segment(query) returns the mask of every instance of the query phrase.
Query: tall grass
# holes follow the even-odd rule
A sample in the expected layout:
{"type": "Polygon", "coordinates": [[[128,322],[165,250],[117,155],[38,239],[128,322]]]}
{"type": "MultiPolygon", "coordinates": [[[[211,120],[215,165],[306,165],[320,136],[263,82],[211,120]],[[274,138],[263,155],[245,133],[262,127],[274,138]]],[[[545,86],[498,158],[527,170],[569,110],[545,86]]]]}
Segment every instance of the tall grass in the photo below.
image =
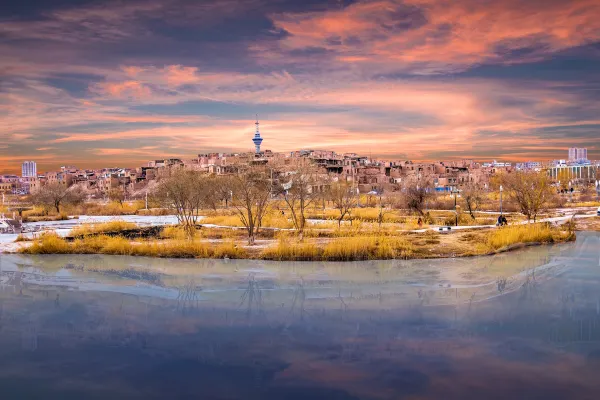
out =
{"type": "Polygon", "coordinates": [[[93,202],[89,202],[79,205],[65,208],[72,215],[108,215],[112,216],[125,215],[133,215],[145,207],[145,202],[140,200],[122,203],[114,202],[105,203],[93,202]]]}
{"type": "Polygon", "coordinates": [[[97,223],[83,224],[77,226],[71,230],[71,236],[75,237],[80,236],[108,233],[116,233],[128,230],[136,229],[137,225],[134,223],[121,220],[110,221],[101,223],[97,223]]]}
{"type": "Polygon", "coordinates": [[[413,245],[404,238],[396,237],[379,236],[381,237],[361,237],[341,238],[333,240],[326,245],[323,252],[322,260],[339,261],[365,260],[374,259],[384,259],[407,258],[411,256],[413,251],[413,245]]]}
{"type": "MultiPolygon", "coordinates": [[[[160,236],[162,238],[169,239],[184,240],[189,239],[189,232],[185,230],[184,226],[178,225],[172,225],[163,227],[160,236]]],[[[197,235],[197,231],[194,231],[194,237],[198,236],[197,235]]]]}
{"type": "MultiPolygon", "coordinates": [[[[262,227],[270,228],[293,229],[293,222],[289,218],[288,213],[284,210],[285,215],[282,215],[280,210],[272,209],[263,218],[262,223],[262,227]]],[[[202,224],[212,224],[221,226],[244,227],[238,215],[235,214],[231,211],[224,211],[224,214],[220,215],[213,212],[212,215],[205,216],[200,222],[202,224]]]]}
{"type": "Polygon", "coordinates": [[[262,252],[261,257],[266,259],[282,261],[309,261],[322,259],[322,249],[318,247],[313,243],[305,242],[294,243],[288,237],[281,237],[278,241],[277,245],[269,247],[262,252]]]}
{"type": "Polygon", "coordinates": [[[132,242],[122,237],[111,237],[102,235],[94,236],[86,236],[71,242],[53,233],[48,233],[43,235],[29,247],[20,249],[20,252],[27,254],[99,254],[122,255],[157,257],[184,258],[246,258],[247,254],[244,248],[236,246],[231,240],[215,245],[196,241],[182,240],[176,240],[160,242],[132,242]]]}
{"type": "Polygon", "coordinates": [[[526,243],[547,243],[562,242],[574,239],[574,234],[568,231],[564,231],[558,227],[552,227],[548,224],[542,223],[534,224],[513,225],[495,229],[489,232],[485,245],[488,249],[493,251],[517,244],[526,243]]]}
{"type": "Polygon", "coordinates": [[[72,252],[70,244],[66,240],[54,233],[45,233],[38,239],[33,242],[31,246],[21,249],[20,251],[27,254],[68,254],[72,252]]]}
{"type": "Polygon", "coordinates": [[[47,210],[39,207],[35,207],[31,210],[23,211],[23,221],[26,222],[51,221],[64,220],[68,220],[68,213],[62,209],[60,213],[56,213],[55,209],[47,210]]]}
{"type": "Polygon", "coordinates": [[[277,244],[264,250],[261,254],[261,258],[284,261],[355,261],[362,260],[408,258],[413,254],[413,245],[404,238],[383,236],[379,237],[355,237],[337,238],[332,240],[323,246],[310,242],[293,242],[287,237],[280,238],[277,244]]]}

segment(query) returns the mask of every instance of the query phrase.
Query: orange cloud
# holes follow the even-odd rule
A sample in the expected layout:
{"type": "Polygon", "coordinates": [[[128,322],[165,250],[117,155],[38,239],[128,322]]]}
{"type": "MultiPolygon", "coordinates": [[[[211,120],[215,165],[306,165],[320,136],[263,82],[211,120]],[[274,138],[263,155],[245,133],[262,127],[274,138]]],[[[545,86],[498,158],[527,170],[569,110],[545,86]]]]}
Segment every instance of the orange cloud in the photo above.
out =
{"type": "Polygon", "coordinates": [[[107,82],[98,84],[96,87],[99,91],[110,95],[110,96],[122,98],[122,97],[147,98],[152,95],[151,89],[138,81],[131,80],[120,82],[107,82]]]}
{"type": "MultiPolygon", "coordinates": [[[[510,52],[519,51],[518,61],[534,60],[553,52],[594,42],[600,40],[600,3],[594,0],[554,1],[527,1],[513,0],[492,2],[475,0],[447,1],[427,0],[379,0],[370,2],[358,2],[343,9],[324,12],[279,14],[272,16],[275,26],[290,33],[274,47],[269,44],[268,50],[280,53],[278,61],[289,62],[295,51],[314,48],[326,49],[334,54],[338,61],[351,63],[368,61],[385,67],[403,69],[418,64],[419,73],[428,72],[428,68],[423,64],[432,64],[430,73],[483,62],[517,62],[510,52]]],[[[273,61],[273,54],[264,54],[262,45],[256,45],[257,56],[265,56],[267,60],[273,61]]]]}
{"type": "Polygon", "coordinates": [[[199,68],[193,67],[184,67],[180,65],[170,65],[163,69],[167,83],[172,86],[180,86],[186,84],[190,84],[198,82],[199,78],[196,74],[199,68]]]}

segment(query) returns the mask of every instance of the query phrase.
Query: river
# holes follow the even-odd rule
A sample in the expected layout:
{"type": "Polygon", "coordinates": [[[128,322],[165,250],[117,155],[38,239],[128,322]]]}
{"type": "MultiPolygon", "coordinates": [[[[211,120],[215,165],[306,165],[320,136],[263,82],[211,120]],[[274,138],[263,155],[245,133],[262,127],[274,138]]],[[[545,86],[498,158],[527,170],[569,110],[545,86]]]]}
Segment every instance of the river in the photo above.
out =
{"type": "Polygon", "coordinates": [[[329,263],[287,263],[250,260],[176,260],[94,255],[34,255],[0,254],[0,387],[3,399],[162,399],[166,398],[243,399],[600,399],[600,264],[600,234],[582,232],[575,243],[534,247],[495,256],[458,259],[329,263]]]}

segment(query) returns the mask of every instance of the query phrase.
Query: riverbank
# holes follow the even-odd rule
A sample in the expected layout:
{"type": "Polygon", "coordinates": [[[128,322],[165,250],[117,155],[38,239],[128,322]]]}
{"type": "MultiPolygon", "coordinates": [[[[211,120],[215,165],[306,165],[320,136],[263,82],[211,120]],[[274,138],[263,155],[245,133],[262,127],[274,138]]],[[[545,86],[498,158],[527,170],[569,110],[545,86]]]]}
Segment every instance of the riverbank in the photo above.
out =
{"type": "Polygon", "coordinates": [[[51,233],[47,233],[34,240],[15,243],[9,251],[27,254],[101,254],[172,258],[214,258],[289,261],[360,261],[367,260],[448,258],[495,254],[529,245],[567,242],[575,239],[575,233],[569,225],[555,226],[544,223],[523,225],[516,225],[495,229],[462,230],[449,233],[441,233],[430,230],[423,232],[402,232],[387,230],[366,230],[350,229],[310,231],[302,241],[289,232],[267,232],[256,240],[255,245],[248,245],[243,231],[220,228],[201,228],[193,239],[187,239],[180,228],[172,226],[153,231],[155,237],[141,236],[137,236],[130,225],[122,225],[123,231],[110,231],[100,226],[89,229],[75,230],[72,236],[64,237],[51,233]]]}

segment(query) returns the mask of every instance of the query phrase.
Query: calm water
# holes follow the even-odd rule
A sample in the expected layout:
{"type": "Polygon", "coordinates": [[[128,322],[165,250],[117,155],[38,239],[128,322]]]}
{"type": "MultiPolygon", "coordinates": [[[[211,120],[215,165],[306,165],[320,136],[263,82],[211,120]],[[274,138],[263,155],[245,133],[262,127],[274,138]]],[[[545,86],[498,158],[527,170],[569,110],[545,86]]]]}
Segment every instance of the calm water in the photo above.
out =
{"type": "Polygon", "coordinates": [[[0,391],[2,399],[170,399],[174,398],[243,399],[600,399],[600,234],[582,233],[575,244],[532,248],[495,257],[428,261],[388,261],[364,263],[273,263],[225,260],[159,260],[139,258],[96,256],[28,256],[0,255],[0,391]]]}

